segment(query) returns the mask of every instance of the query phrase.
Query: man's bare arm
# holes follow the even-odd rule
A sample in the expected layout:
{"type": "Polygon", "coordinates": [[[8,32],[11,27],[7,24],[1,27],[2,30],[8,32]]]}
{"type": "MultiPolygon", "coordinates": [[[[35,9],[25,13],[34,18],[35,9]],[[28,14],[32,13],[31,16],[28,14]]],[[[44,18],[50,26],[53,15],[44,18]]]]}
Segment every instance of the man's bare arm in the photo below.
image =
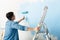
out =
{"type": "Polygon", "coordinates": [[[29,27],[26,29],[29,31],[36,31],[41,29],[38,27],[33,28],[29,27]]]}
{"type": "Polygon", "coordinates": [[[22,18],[18,21],[19,23],[26,18],[24,17],[22,18]]]}

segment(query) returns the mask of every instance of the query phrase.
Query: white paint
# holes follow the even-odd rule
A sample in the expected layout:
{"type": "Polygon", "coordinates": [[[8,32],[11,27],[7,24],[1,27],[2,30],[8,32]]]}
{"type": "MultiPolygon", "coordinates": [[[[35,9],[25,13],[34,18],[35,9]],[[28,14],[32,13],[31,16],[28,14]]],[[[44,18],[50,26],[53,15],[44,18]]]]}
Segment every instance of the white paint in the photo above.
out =
{"type": "MultiPolygon", "coordinates": [[[[5,16],[7,12],[12,11],[16,14],[14,15],[17,15],[17,19],[18,19],[18,15],[17,12],[18,14],[18,10],[20,10],[20,4],[22,4],[26,2],[33,3],[38,2],[38,0],[0,0],[0,26],[3,27],[5,26],[6,19],[7,20],[5,16]]],[[[41,1],[42,3],[42,0],[41,1]]]]}
{"type": "Polygon", "coordinates": [[[42,3],[46,0],[40,0],[41,4],[42,3]]]}
{"type": "Polygon", "coordinates": [[[7,12],[12,11],[17,15],[17,14],[20,7],[18,6],[22,3],[21,0],[0,0],[0,27],[4,27],[5,25],[6,20],[7,20],[5,16],[7,12]]]}

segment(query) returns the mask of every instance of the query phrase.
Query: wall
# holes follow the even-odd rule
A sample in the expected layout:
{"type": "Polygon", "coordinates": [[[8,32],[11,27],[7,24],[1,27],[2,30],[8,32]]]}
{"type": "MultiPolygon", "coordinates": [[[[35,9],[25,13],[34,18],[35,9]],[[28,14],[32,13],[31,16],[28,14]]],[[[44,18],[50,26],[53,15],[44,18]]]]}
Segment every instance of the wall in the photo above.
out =
{"type": "MultiPolygon", "coordinates": [[[[46,1],[40,0],[34,0],[36,1],[32,0],[34,1],[30,0],[17,0],[19,1],[15,0],[0,0],[0,28],[4,28],[5,27],[5,23],[7,19],[5,18],[5,14],[10,11],[16,12],[15,13],[17,19],[15,20],[17,20],[21,17],[21,13],[25,11],[28,11],[30,13],[26,16],[28,17],[28,21],[31,27],[33,27],[37,26],[37,25],[39,22],[41,16],[41,12],[42,12],[45,5],[47,5],[49,9],[48,10],[47,15],[45,20],[45,24],[46,23],[51,34],[52,34],[58,37],[59,38],[60,38],[60,34],[59,36],[60,32],[59,33],[60,28],[60,7],[59,9],[60,5],[58,4],[60,4],[59,0],[44,0],[46,1]]],[[[28,31],[27,34],[29,34],[28,31]]],[[[21,32],[21,34],[22,34],[22,33],[21,32]]],[[[58,40],[59,40],[60,39],[58,39],[58,40]]]]}

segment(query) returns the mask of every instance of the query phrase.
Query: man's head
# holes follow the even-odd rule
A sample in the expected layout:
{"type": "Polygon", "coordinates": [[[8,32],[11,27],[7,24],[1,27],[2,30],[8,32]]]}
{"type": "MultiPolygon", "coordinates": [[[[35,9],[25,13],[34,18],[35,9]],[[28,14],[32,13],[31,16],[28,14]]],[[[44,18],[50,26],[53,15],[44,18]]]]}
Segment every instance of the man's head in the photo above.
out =
{"type": "Polygon", "coordinates": [[[15,20],[15,17],[14,12],[8,12],[6,15],[6,16],[8,20],[13,20],[11,21],[15,20]]]}

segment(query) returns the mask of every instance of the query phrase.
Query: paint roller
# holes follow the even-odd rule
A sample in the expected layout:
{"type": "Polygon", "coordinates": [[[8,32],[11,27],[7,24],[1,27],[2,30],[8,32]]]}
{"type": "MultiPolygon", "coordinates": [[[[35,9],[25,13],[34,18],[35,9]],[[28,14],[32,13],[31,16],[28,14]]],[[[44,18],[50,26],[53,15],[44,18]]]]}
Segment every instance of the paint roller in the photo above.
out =
{"type": "Polygon", "coordinates": [[[27,16],[29,12],[28,11],[25,11],[21,13],[25,16],[25,20],[27,23],[29,27],[30,25],[29,24],[28,17],[27,16]]]}

